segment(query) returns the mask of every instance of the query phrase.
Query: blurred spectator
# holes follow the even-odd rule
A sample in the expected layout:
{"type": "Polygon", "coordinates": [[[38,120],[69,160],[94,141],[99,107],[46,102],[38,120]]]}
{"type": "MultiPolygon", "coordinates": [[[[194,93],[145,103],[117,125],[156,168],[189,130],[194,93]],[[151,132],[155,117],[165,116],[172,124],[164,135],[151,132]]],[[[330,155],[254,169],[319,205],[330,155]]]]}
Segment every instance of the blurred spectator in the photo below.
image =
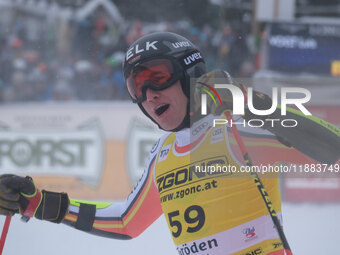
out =
{"type": "Polygon", "coordinates": [[[69,85],[69,83],[64,79],[58,79],[58,80],[55,85],[52,92],[52,96],[53,100],[60,101],[69,101],[75,99],[73,91],[69,85]]]}
{"type": "Polygon", "coordinates": [[[4,84],[2,80],[0,80],[0,105],[3,101],[3,98],[4,84]]]}
{"type": "Polygon", "coordinates": [[[88,60],[78,60],[75,64],[75,74],[73,79],[72,80],[73,85],[74,83],[76,97],[81,100],[92,100],[93,98],[93,92],[94,83],[97,82],[94,78],[93,71],[93,64],[88,60]]]}
{"type": "Polygon", "coordinates": [[[121,70],[123,61],[125,56],[124,52],[118,51],[120,52],[115,52],[112,56],[108,58],[107,63],[108,65],[112,67],[112,71],[111,80],[113,82],[115,90],[114,91],[115,95],[114,98],[120,100],[124,100],[129,98],[125,84],[125,80],[123,74],[121,70]]]}
{"type": "Polygon", "coordinates": [[[10,86],[7,86],[6,90],[4,92],[4,101],[11,102],[9,101],[15,102],[26,101],[25,94],[27,94],[27,89],[25,86],[25,73],[20,70],[16,70],[12,73],[10,86]]]}
{"type": "Polygon", "coordinates": [[[142,31],[142,22],[138,20],[137,20],[133,22],[131,28],[129,28],[126,37],[126,41],[128,45],[129,45],[139,38],[143,36],[145,34],[142,31]]]}
{"type": "Polygon", "coordinates": [[[233,74],[233,76],[240,76],[241,74],[241,68],[243,64],[247,59],[250,53],[246,42],[246,38],[244,36],[241,31],[235,31],[234,33],[233,40],[230,46],[229,59],[228,64],[229,62],[229,72],[233,74]]]}
{"type": "Polygon", "coordinates": [[[199,47],[206,60],[209,71],[218,68],[228,70],[234,76],[250,76],[254,71],[252,56],[256,54],[248,49],[248,39],[240,29],[234,30],[230,24],[221,25],[221,29],[215,30],[207,23],[201,28],[193,26],[186,20],[171,22],[148,23],[137,20],[128,23],[125,29],[120,35],[115,31],[110,31],[105,16],[101,14],[97,16],[91,16],[82,21],[75,21],[60,27],[59,32],[55,30],[56,36],[46,36],[34,36],[34,42],[30,41],[26,35],[24,19],[17,21],[11,34],[0,41],[0,100],[7,102],[43,101],[53,100],[57,101],[74,100],[125,100],[129,98],[121,68],[124,57],[124,52],[130,43],[146,33],[158,31],[172,31],[183,35],[188,38],[199,47]]]}

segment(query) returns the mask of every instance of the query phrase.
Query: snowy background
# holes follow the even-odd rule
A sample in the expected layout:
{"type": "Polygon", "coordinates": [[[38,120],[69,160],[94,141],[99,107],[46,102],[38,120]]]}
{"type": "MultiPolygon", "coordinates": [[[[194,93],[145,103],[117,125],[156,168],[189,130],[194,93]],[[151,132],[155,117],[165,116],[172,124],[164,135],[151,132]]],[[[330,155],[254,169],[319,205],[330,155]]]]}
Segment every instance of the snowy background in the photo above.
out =
{"type": "MultiPolygon", "coordinates": [[[[307,85],[318,102],[314,102],[312,113],[340,127],[340,89],[339,85],[340,69],[339,45],[340,31],[340,0],[240,0],[158,0],[156,5],[150,0],[76,0],[53,1],[47,0],[24,1],[20,0],[0,0],[0,125],[5,124],[7,131],[16,132],[26,131],[33,127],[40,129],[60,127],[62,132],[72,129],[88,117],[105,115],[101,123],[107,139],[118,139],[117,147],[122,145],[120,139],[128,136],[111,128],[116,123],[106,116],[120,116],[120,122],[131,116],[121,112],[127,106],[117,107],[106,105],[103,111],[95,103],[130,102],[121,72],[121,63],[128,45],[144,34],[154,31],[174,31],[189,38],[203,51],[209,71],[218,68],[227,70],[235,77],[254,78],[254,88],[259,83],[264,89],[266,84],[279,87],[307,85]],[[280,45],[270,45],[268,30],[271,22],[285,25],[288,20],[292,25],[289,30],[271,29],[280,39],[305,38],[302,42],[318,42],[318,47],[311,50],[294,48],[289,44],[282,50],[283,41],[275,41],[280,45]],[[309,25],[318,23],[318,34],[300,33],[302,26],[309,30],[309,25]],[[81,103],[81,107],[71,106],[72,102],[81,103]],[[53,114],[44,111],[51,110],[58,107],[53,114]],[[107,109],[120,112],[109,114],[107,109]],[[97,114],[93,114],[91,109],[97,109],[97,114]]],[[[65,255],[69,254],[164,255],[177,254],[164,218],[159,219],[136,239],[128,241],[114,240],[90,235],[63,225],[59,225],[33,219],[24,224],[18,215],[12,219],[3,255],[65,255]]],[[[283,205],[284,230],[295,255],[318,255],[339,254],[340,204],[285,203],[283,205]]],[[[106,180],[125,180],[125,184],[108,183],[110,187],[117,187],[118,191],[102,192],[115,195],[121,199],[129,192],[127,171],[110,176],[106,180]]],[[[42,169],[53,176],[61,171],[50,166],[42,169]]],[[[330,194],[333,201],[339,200],[340,188],[330,194]]],[[[128,132],[127,120],[118,127],[121,132],[128,132]]],[[[104,199],[98,190],[90,193],[87,194],[104,199]]],[[[306,189],[307,199],[316,198],[315,194],[306,189]]],[[[2,163],[0,173],[7,173],[9,168],[2,163]]],[[[68,183],[74,194],[77,185],[68,183]]],[[[0,216],[0,230],[6,217],[0,216]]],[[[108,140],[110,147],[117,140],[108,140]]],[[[22,173],[22,165],[15,170],[22,173]]],[[[140,162],[135,158],[129,162],[140,162]]],[[[30,138],[29,131],[26,138],[30,138]]]]}
{"type": "MultiPolygon", "coordinates": [[[[85,255],[96,254],[133,255],[137,254],[144,255],[173,255],[177,254],[175,247],[172,241],[170,233],[167,229],[165,218],[162,216],[142,234],[138,238],[127,241],[115,240],[89,235],[85,233],[68,227],[62,224],[59,225],[33,219],[26,224],[22,222],[18,216],[14,216],[12,220],[3,252],[4,255],[16,255],[20,254],[37,255],[57,255],[78,254],[85,255]]],[[[294,255],[307,255],[339,254],[340,204],[300,204],[284,203],[283,207],[285,232],[291,247],[293,251],[294,255]]],[[[3,225],[4,217],[1,217],[0,225],[3,225]]]]}

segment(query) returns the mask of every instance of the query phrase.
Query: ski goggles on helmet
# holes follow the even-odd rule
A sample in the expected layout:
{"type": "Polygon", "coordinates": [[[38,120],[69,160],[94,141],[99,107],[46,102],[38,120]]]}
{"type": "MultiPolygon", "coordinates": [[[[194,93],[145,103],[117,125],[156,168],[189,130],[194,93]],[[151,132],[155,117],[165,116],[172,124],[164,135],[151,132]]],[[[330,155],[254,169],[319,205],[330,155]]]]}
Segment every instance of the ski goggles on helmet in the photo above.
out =
{"type": "Polygon", "coordinates": [[[181,69],[178,62],[176,60],[169,57],[160,58],[148,60],[139,64],[130,71],[127,76],[126,79],[127,88],[132,99],[133,103],[140,103],[146,100],[146,92],[147,88],[154,90],[163,90],[169,87],[178,80],[181,79],[182,75],[181,69]]]}

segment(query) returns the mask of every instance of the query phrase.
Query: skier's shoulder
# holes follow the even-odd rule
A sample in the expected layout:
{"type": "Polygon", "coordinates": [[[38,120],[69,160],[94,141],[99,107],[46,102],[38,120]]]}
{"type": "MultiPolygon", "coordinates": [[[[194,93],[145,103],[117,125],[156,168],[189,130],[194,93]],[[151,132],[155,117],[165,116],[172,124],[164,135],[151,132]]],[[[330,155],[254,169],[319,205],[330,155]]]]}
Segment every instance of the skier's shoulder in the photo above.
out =
{"type": "Polygon", "coordinates": [[[164,133],[157,141],[153,146],[151,150],[150,149],[149,157],[151,157],[155,156],[159,152],[162,147],[162,146],[173,133],[174,132],[164,132],[164,133]]]}

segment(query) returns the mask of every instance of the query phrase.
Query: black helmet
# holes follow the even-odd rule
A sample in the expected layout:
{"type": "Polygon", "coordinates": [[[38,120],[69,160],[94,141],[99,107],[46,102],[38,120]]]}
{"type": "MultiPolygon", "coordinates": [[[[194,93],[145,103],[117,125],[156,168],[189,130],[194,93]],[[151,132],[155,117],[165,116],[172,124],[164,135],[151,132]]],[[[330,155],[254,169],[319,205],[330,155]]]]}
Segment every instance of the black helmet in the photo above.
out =
{"type": "MultiPolygon", "coordinates": [[[[196,46],[186,38],[174,33],[166,32],[156,32],[144,36],[137,40],[128,48],[123,65],[123,71],[129,93],[133,102],[138,104],[142,111],[146,115],[157,124],[147,113],[141,103],[146,99],[146,88],[150,88],[156,90],[161,90],[170,86],[180,79],[183,92],[190,100],[190,78],[198,78],[206,72],[206,68],[204,60],[196,46]],[[169,78],[164,82],[157,84],[153,82],[145,82],[146,85],[138,86],[134,80],[134,71],[139,72],[148,68],[148,64],[155,61],[161,61],[168,68],[169,74],[169,78]]],[[[189,107],[188,105],[187,116],[181,125],[172,131],[176,131],[188,126],[189,118],[189,107]]]]}
{"type": "MultiPolygon", "coordinates": [[[[142,37],[136,41],[128,48],[123,65],[123,70],[126,81],[132,70],[141,64],[152,59],[166,58],[172,61],[176,66],[176,78],[180,78],[183,91],[188,98],[190,94],[190,78],[197,78],[206,72],[204,61],[197,47],[186,38],[174,33],[166,32],[158,32],[149,34],[142,37]]],[[[137,102],[134,97],[129,90],[131,96],[134,102],[137,102]]],[[[174,82],[179,79],[172,81],[174,82]]]]}

